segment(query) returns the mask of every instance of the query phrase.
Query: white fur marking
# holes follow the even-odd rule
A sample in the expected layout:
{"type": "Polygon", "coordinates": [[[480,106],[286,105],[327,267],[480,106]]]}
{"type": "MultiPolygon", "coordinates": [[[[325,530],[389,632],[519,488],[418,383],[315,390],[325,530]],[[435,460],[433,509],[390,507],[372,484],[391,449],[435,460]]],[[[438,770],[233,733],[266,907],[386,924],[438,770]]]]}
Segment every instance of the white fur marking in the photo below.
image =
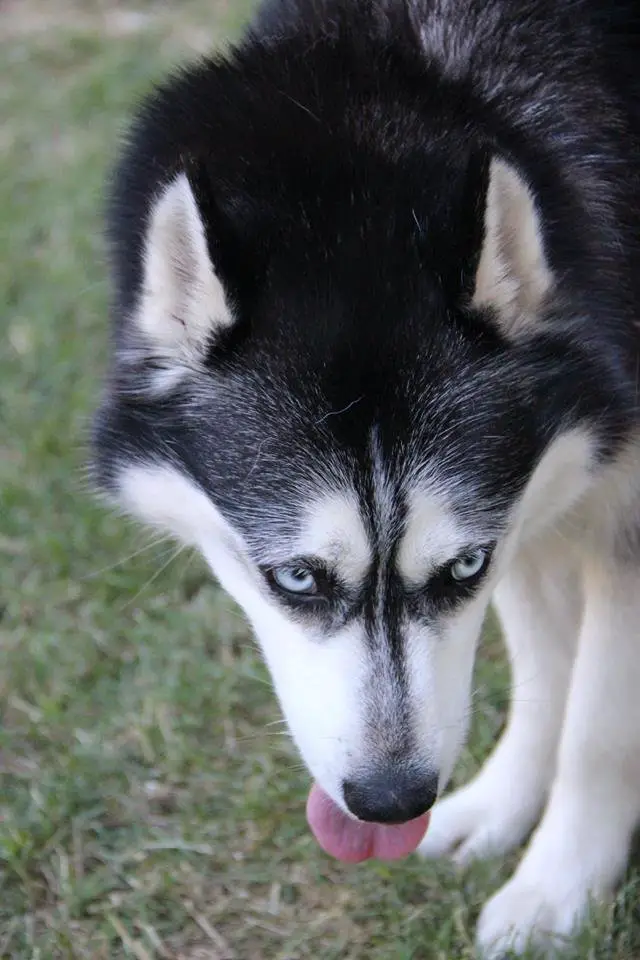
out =
{"type": "Polygon", "coordinates": [[[350,585],[357,585],[364,577],[372,561],[372,548],[362,519],[357,497],[353,492],[346,489],[322,496],[305,510],[301,532],[295,548],[301,556],[316,556],[335,566],[339,575],[350,585]]]}
{"type": "Polygon", "coordinates": [[[118,484],[121,502],[125,509],[153,526],[159,527],[191,545],[198,545],[204,536],[218,535],[227,525],[209,498],[188,478],[171,466],[156,464],[127,466],[121,473],[118,484]]]}
{"type": "Polygon", "coordinates": [[[447,505],[445,497],[434,489],[426,489],[422,487],[410,489],[407,493],[408,509],[405,530],[398,552],[397,561],[399,573],[406,582],[413,585],[422,585],[432,570],[437,566],[455,558],[459,550],[469,545],[468,535],[456,521],[453,512],[447,505]]]}

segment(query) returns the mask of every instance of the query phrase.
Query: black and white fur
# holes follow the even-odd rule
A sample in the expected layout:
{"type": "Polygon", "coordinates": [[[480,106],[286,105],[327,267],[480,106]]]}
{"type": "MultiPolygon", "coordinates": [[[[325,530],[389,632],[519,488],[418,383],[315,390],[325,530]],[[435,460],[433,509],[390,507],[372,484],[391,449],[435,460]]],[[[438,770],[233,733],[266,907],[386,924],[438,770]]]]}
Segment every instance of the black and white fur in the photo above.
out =
{"type": "Polygon", "coordinates": [[[218,579],[243,607],[255,629],[291,730],[311,773],[339,806],[367,815],[362,797],[387,820],[415,817],[445,785],[465,736],[475,647],[487,605],[493,598],[504,627],[515,691],[506,730],[485,767],[467,787],[438,802],[421,852],[466,861],[516,847],[540,820],[512,879],[486,904],[478,924],[478,946],[487,958],[523,948],[529,936],[548,945],[575,928],[592,898],[607,898],[624,869],[640,808],[640,458],[638,410],[640,267],[640,3],[579,0],[285,0],[269,4],[232,53],[190,67],[155,91],[142,106],[115,174],[109,211],[114,329],[111,372],[95,429],[95,473],[102,487],[128,511],[200,548],[218,579]],[[370,792],[379,783],[395,784],[395,808],[370,792]],[[312,593],[295,593],[308,580],[312,593]]]}

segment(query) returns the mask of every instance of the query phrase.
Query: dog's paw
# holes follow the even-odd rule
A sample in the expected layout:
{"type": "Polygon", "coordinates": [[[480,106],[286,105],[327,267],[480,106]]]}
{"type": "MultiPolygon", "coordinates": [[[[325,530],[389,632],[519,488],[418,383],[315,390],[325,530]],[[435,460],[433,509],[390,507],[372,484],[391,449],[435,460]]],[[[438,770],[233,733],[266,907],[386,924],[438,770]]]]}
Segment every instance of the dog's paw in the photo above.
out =
{"type": "Polygon", "coordinates": [[[504,854],[522,843],[534,824],[538,814],[540,803],[532,803],[532,793],[522,797],[516,782],[505,783],[482,774],[467,786],[441,801],[434,807],[428,831],[418,850],[419,854],[430,858],[448,856],[461,867],[474,859],[504,854]]]}
{"type": "Polygon", "coordinates": [[[578,883],[570,892],[564,889],[565,884],[557,885],[551,876],[542,877],[536,882],[516,875],[487,902],[481,913],[476,932],[479,955],[485,960],[501,960],[506,956],[521,953],[530,948],[535,948],[536,956],[561,957],[571,937],[577,930],[584,919],[589,906],[589,890],[578,883]]]}
{"type": "Polygon", "coordinates": [[[630,835],[629,826],[611,819],[599,824],[596,810],[587,802],[579,802],[581,795],[576,795],[575,802],[552,802],[532,840],[514,876],[487,902],[478,921],[477,938],[480,955],[488,960],[495,960],[511,953],[519,954],[531,945],[545,956],[561,956],[568,941],[583,923],[592,905],[607,902],[625,865],[630,835]]]}

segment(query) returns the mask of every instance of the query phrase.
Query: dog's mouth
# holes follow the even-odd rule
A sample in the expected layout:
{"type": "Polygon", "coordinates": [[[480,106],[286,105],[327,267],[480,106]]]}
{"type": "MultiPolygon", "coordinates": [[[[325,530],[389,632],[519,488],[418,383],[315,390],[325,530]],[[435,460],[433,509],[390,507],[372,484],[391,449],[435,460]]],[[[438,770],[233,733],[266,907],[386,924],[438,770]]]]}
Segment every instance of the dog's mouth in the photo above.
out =
{"type": "Polygon", "coordinates": [[[374,858],[384,860],[400,859],[415,851],[425,834],[429,823],[430,814],[426,813],[417,818],[402,824],[387,825],[356,820],[343,812],[321,787],[314,783],[307,800],[307,819],[314,836],[324,851],[343,862],[355,863],[374,858]]]}

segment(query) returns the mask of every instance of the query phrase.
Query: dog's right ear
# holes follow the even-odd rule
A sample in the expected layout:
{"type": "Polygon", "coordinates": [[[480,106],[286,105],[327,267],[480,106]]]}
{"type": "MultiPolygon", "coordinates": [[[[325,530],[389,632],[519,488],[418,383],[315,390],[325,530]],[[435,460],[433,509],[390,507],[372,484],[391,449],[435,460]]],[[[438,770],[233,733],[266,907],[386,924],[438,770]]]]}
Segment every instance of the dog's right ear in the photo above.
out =
{"type": "Polygon", "coordinates": [[[258,281],[260,274],[257,251],[252,251],[247,237],[252,231],[239,199],[215,195],[207,168],[202,164],[186,160],[180,171],[158,191],[150,204],[142,240],[142,277],[136,304],[129,320],[137,357],[146,355],[168,367],[198,368],[207,354],[237,322],[237,308],[242,298],[258,281]]]}
{"type": "Polygon", "coordinates": [[[215,269],[210,254],[205,223],[187,173],[183,171],[176,175],[151,202],[142,248],[142,284],[137,307],[131,320],[142,340],[141,347],[156,357],[189,365],[197,363],[212,342],[234,323],[233,312],[222,282],[215,269]]]}

